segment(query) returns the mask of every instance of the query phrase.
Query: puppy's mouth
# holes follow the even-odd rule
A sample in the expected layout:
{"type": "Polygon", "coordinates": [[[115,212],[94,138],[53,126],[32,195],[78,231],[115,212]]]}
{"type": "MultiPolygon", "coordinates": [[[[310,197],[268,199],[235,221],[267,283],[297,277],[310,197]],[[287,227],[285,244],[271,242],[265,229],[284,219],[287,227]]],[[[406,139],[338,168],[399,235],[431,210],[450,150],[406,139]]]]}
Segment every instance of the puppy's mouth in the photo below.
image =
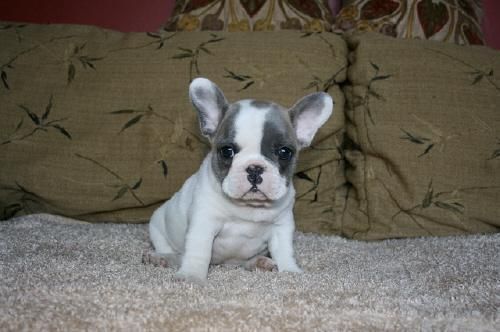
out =
{"type": "Polygon", "coordinates": [[[240,204],[255,207],[266,207],[270,205],[271,205],[272,201],[269,197],[256,186],[254,185],[237,200],[240,204]]]}

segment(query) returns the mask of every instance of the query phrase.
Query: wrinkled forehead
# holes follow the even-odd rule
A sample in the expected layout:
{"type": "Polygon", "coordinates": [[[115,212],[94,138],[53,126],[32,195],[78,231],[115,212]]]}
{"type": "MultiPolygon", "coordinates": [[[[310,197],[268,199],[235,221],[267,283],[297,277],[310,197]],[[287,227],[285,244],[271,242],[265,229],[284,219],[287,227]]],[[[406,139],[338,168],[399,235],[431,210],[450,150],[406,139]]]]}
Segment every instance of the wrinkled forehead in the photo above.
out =
{"type": "Polygon", "coordinates": [[[219,128],[216,141],[230,143],[235,143],[242,147],[247,147],[259,150],[258,146],[265,141],[274,140],[278,139],[283,140],[294,140],[293,133],[288,115],[288,111],[283,107],[275,103],[265,101],[249,100],[242,100],[230,105],[230,106],[219,128]]]}

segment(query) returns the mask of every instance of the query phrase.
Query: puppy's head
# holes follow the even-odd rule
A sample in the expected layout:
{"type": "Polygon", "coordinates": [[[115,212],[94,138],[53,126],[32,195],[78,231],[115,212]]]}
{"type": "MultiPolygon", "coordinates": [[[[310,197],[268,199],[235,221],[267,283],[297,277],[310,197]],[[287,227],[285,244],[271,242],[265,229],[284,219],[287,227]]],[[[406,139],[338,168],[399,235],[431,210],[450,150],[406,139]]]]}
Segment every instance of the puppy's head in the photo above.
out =
{"type": "Polygon", "coordinates": [[[201,131],[210,141],[212,146],[211,164],[215,176],[218,180],[224,193],[238,204],[257,206],[266,206],[281,198],[288,192],[299,150],[309,145],[318,129],[327,121],[333,110],[333,100],[327,93],[315,93],[302,98],[292,108],[287,109],[275,103],[252,100],[243,100],[229,104],[220,89],[212,82],[203,78],[198,78],[191,83],[189,91],[191,100],[198,113],[201,131]]]}

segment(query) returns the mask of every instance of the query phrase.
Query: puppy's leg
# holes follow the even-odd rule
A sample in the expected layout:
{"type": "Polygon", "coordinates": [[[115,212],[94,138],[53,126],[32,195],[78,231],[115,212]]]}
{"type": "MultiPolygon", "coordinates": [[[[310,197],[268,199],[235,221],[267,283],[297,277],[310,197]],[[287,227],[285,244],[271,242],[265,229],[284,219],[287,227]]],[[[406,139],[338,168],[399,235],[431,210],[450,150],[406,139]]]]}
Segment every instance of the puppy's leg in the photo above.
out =
{"type": "Polygon", "coordinates": [[[259,270],[263,271],[276,272],[278,271],[278,267],[274,261],[269,257],[260,255],[259,255],[252,258],[243,264],[243,266],[246,270],[251,271],[259,270]]]}
{"type": "Polygon", "coordinates": [[[284,214],[283,219],[278,225],[273,228],[273,233],[269,244],[269,248],[271,255],[278,265],[278,269],[281,273],[285,271],[290,272],[301,273],[302,271],[298,266],[294,257],[293,246],[293,242],[294,224],[292,210],[288,214],[284,214]]]}
{"type": "Polygon", "coordinates": [[[153,215],[150,221],[149,227],[150,239],[154,247],[154,250],[144,250],[142,257],[142,262],[145,264],[151,264],[155,266],[170,267],[178,267],[180,259],[178,253],[177,255],[168,242],[164,228],[163,211],[160,207],[153,215]]]}

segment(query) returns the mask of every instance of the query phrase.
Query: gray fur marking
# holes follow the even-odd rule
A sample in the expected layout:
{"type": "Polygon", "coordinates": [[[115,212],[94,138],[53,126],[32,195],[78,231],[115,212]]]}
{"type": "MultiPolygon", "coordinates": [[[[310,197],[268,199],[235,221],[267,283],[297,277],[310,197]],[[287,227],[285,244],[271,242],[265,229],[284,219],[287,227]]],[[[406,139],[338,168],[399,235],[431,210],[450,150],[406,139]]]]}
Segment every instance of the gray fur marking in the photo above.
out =
{"type": "Polygon", "coordinates": [[[263,129],[263,138],[261,144],[261,152],[265,158],[278,166],[281,175],[287,178],[287,184],[293,175],[297,158],[298,150],[298,146],[293,129],[285,109],[277,107],[273,109],[267,114],[263,129]],[[286,147],[293,151],[293,157],[289,160],[280,160],[277,154],[277,150],[282,147],[286,147]]]}
{"type": "Polygon", "coordinates": [[[212,147],[212,167],[217,179],[222,183],[222,182],[227,175],[233,161],[222,158],[219,152],[220,148],[227,145],[231,145],[238,149],[238,147],[235,142],[235,120],[240,110],[240,105],[236,103],[230,105],[224,117],[219,124],[212,147]]]}

